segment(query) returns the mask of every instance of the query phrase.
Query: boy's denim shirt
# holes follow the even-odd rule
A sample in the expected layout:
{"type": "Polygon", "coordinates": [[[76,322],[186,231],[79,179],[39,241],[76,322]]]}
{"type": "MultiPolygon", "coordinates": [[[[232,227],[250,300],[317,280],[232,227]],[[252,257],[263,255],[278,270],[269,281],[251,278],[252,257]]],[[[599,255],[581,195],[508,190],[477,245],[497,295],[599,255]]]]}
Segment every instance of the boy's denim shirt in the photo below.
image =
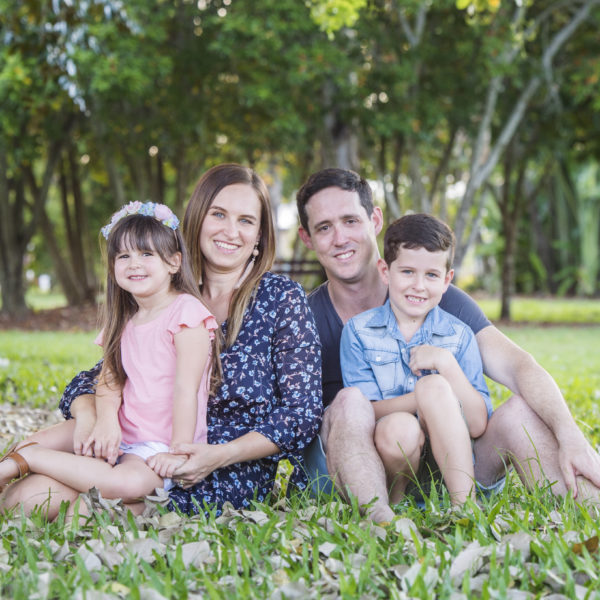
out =
{"type": "MultiPolygon", "coordinates": [[[[472,330],[461,321],[437,306],[430,311],[421,327],[407,344],[399,329],[388,299],[384,305],[359,314],[348,321],[342,332],[340,354],[343,379],[346,387],[357,386],[368,399],[374,401],[406,394],[413,391],[418,377],[413,374],[408,366],[412,347],[425,344],[445,348],[453,354],[473,387],[480,392],[485,402],[489,417],[493,413],[490,398],[484,377],[481,356],[472,330]]],[[[425,371],[422,377],[432,372],[425,371]]]]}

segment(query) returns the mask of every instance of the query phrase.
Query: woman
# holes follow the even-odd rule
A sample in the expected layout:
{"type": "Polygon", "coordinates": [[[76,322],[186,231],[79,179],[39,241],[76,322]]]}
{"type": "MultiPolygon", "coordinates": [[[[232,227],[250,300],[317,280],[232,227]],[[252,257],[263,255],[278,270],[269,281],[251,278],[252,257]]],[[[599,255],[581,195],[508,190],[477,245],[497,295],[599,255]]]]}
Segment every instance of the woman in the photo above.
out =
{"type": "MultiPolygon", "coordinates": [[[[216,394],[209,399],[207,410],[207,444],[185,444],[172,449],[186,459],[175,475],[176,486],[170,491],[172,509],[178,508],[184,512],[196,512],[208,505],[221,506],[227,500],[237,507],[248,506],[253,497],[261,502],[272,488],[278,461],[286,457],[295,462],[318,430],[322,415],[320,360],[320,346],[313,320],[301,287],[288,279],[268,272],[274,257],[275,236],[268,193],[264,182],[250,169],[231,163],[211,168],[199,181],[188,204],[183,223],[183,231],[203,301],[221,324],[225,350],[221,354],[223,382],[216,394]]],[[[114,464],[116,457],[106,452],[115,445],[103,431],[94,431],[94,379],[100,371],[98,365],[90,371],[80,373],[65,390],[60,406],[66,418],[76,418],[74,452],[80,453],[91,432],[94,442],[90,451],[114,464]]],[[[62,500],[75,501],[78,492],[61,483],[43,476],[33,474],[9,486],[4,495],[3,506],[8,507],[21,504],[27,512],[43,502],[50,519],[56,516],[62,500]]]]}

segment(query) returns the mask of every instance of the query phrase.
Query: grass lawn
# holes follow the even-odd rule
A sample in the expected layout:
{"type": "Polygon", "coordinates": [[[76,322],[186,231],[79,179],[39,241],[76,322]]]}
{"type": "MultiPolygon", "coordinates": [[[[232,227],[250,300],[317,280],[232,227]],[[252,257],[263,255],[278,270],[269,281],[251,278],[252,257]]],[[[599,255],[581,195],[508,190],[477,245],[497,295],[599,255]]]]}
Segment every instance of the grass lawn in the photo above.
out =
{"type": "MultiPolygon", "coordinates": [[[[66,525],[63,519],[49,525],[38,515],[26,519],[17,514],[0,517],[0,598],[275,598],[488,598],[600,598],[600,555],[598,549],[600,522],[596,509],[578,506],[572,499],[556,500],[546,488],[528,492],[511,475],[503,492],[492,499],[451,511],[446,498],[433,496],[424,512],[410,502],[398,507],[399,520],[387,525],[373,525],[361,519],[354,508],[334,499],[297,496],[257,505],[250,511],[225,510],[222,516],[183,517],[154,508],[146,517],[134,518],[113,501],[111,510],[96,511],[86,525],[66,525]]],[[[92,365],[100,354],[92,342],[94,334],[1,332],[0,339],[0,393],[3,402],[55,407],[63,386],[78,369],[92,365]]],[[[600,325],[585,327],[505,327],[505,333],[527,349],[554,375],[578,421],[595,444],[600,440],[600,373],[597,349],[600,325]]],[[[505,393],[493,386],[493,395],[498,403],[505,393]]],[[[87,501],[98,507],[98,500],[91,497],[87,501]]],[[[147,502],[155,508],[159,499],[147,502]]]]}

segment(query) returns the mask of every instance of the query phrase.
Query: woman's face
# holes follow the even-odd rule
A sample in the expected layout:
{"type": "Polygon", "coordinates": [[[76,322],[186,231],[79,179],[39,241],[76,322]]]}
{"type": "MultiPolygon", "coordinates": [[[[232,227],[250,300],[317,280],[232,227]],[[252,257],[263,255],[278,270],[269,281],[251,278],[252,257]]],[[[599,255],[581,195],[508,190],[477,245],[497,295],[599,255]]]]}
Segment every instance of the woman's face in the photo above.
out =
{"type": "Polygon", "coordinates": [[[260,236],[261,205],[258,196],[252,187],[246,184],[232,184],[222,189],[214,199],[203,222],[200,235],[200,246],[202,254],[206,263],[206,267],[214,271],[225,272],[243,271],[260,236]]]}

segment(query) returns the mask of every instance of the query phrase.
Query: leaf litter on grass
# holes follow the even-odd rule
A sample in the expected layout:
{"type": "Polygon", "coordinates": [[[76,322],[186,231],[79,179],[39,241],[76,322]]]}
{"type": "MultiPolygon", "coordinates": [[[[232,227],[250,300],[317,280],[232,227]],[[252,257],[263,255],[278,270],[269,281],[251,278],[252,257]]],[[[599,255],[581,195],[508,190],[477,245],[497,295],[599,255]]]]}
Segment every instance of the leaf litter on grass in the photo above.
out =
{"type": "Polygon", "coordinates": [[[218,589],[222,595],[273,598],[448,598],[475,597],[532,598],[560,594],[568,598],[594,597],[598,559],[597,543],[588,526],[578,530],[577,506],[555,501],[546,509],[547,517],[531,519],[531,505],[527,493],[515,503],[506,503],[496,515],[488,519],[495,507],[467,507],[459,512],[439,506],[426,513],[410,508],[384,528],[356,517],[347,506],[338,501],[320,505],[303,498],[301,504],[255,505],[250,511],[225,505],[221,517],[185,516],[163,511],[165,497],[159,493],[148,501],[144,514],[133,518],[119,500],[106,500],[94,489],[83,498],[93,515],[85,525],[48,524],[46,530],[41,520],[14,515],[2,519],[0,563],[3,594],[12,589],[5,576],[10,570],[21,581],[19,589],[29,589],[34,597],[57,597],[57,578],[68,576],[72,597],[129,598],[133,590],[146,590],[144,597],[211,597],[210,588],[218,589]],[[126,571],[136,565],[138,581],[132,583],[126,571]],[[148,565],[157,579],[151,580],[139,566],[148,565]],[[37,559],[36,571],[30,567],[32,555],[37,559]]]}

